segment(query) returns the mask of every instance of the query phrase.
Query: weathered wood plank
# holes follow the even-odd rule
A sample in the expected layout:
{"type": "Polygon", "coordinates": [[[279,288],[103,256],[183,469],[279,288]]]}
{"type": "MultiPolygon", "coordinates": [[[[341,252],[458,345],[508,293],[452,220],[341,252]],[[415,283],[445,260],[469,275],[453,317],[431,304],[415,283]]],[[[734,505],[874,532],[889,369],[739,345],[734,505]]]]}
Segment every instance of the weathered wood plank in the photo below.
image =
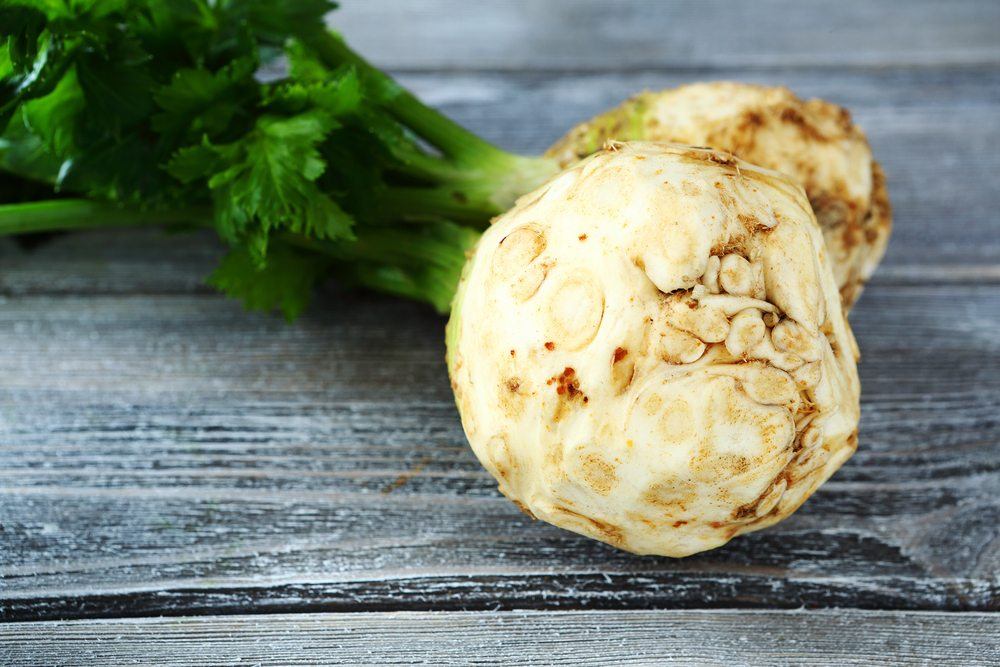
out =
{"type": "Polygon", "coordinates": [[[89,232],[49,235],[35,243],[24,244],[13,238],[0,238],[0,296],[19,296],[29,294],[69,295],[74,294],[135,294],[206,293],[213,291],[203,283],[224,251],[224,247],[209,231],[190,234],[169,234],[159,229],[110,229],[89,232]]]}
{"type": "MultiPolygon", "coordinates": [[[[460,3],[449,0],[403,4],[355,1],[332,20],[375,62],[397,68],[403,82],[471,128],[513,151],[538,152],[573,124],[643,88],[657,89],[709,77],[787,84],[804,96],[822,96],[852,107],[888,171],[898,226],[886,262],[852,318],[865,354],[862,449],[847,467],[789,522],[684,562],[634,557],[526,519],[501,498],[464,443],[443,369],[442,320],[416,305],[363,296],[324,296],[297,326],[242,313],[200,285],[220,247],[207,236],[166,241],[156,231],[85,234],[58,239],[29,251],[0,240],[0,605],[4,620],[283,610],[614,608],[754,606],[996,610],[1000,606],[1000,348],[994,333],[1000,325],[997,146],[1000,139],[1000,45],[995,38],[1000,6],[986,2],[875,4],[853,1],[818,10],[785,0],[732,4],[557,2],[460,3]]],[[[920,615],[898,617],[897,634],[909,623],[948,659],[970,657],[926,629],[920,615]]],[[[920,658],[921,644],[900,644],[906,657],[920,658]]],[[[850,631],[880,622],[854,615],[850,631]]],[[[580,654],[605,656],[607,634],[599,647],[580,654]]]]}
{"type": "Polygon", "coordinates": [[[864,414],[859,454],[790,521],[716,551],[683,561],[633,557],[525,518],[500,496],[465,446],[443,367],[442,319],[415,305],[374,298],[325,297],[297,326],[239,312],[238,307],[214,296],[9,298],[0,317],[0,573],[6,578],[0,595],[10,618],[50,618],[201,611],[404,608],[443,609],[794,605],[993,610],[1000,606],[1000,345],[993,333],[1000,324],[1000,295],[993,286],[916,287],[879,285],[867,292],[853,317],[863,350],[864,414]]]}
{"type": "Polygon", "coordinates": [[[821,6],[789,0],[766,0],[750,3],[678,0],[646,0],[610,3],[600,0],[511,0],[471,3],[460,0],[433,0],[410,4],[396,0],[347,1],[328,21],[365,54],[382,66],[413,68],[618,69],[629,67],[713,66],[833,64],[844,65],[930,64],[998,62],[1000,47],[996,39],[1000,8],[987,0],[969,0],[944,3],[922,0],[900,3],[848,0],[821,6]]]}
{"type": "MultiPolygon", "coordinates": [[[[858,71],[809,69],[760,72],[735,69],[713,72],[566,75],[490,74],[420,74],[404,76],[402,81],[460,121],[507,148],[528,153],[539,152],[571,125],[644,88],[658,89],[705,78],[733,78],[789,85],[804,96],[824,96],[849,106],[866,130],[887,170],[896,214],[896,226],[887,258],[874,280],[911,283],[1000,281],[1000,194],[994,174],[1000,173],[1000,158],[993,147],[1000,144],[1000,70],[993,68],[931,69],[858,71]]],[[[17,247],[12,241],[0,239],[0,294],[161,293],[205,292],[202,283],[222,249],[208,234],[190,238],[149,231],[118,231],[60,237],[29,251],[17,247]]]]}
{"type": "Polygon", "coordinates": [[[878,662],[895,665],[926,665],[966,667],[997,664],[1000,653],[995,639],[1000,631],[1000,614],[893,612],[849,610],[803,611],[702,611],[514,613],[397,613],[314,614],[0,624],[0,656],[8,664],[59,664],[92,665],[119,664],[135,661],[166,666],[242,664],[271,665],[347,664],[358,665],[413,664],[596,665],[621,664],[720,665],[854,665],[878,662]]]}

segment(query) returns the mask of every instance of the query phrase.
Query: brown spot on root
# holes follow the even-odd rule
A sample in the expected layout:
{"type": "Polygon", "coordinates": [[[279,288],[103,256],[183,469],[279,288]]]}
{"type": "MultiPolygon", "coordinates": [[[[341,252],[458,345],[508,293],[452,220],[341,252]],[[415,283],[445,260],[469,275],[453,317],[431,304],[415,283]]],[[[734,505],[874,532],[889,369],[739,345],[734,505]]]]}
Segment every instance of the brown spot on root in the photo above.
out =
{"type": "Polygon", "coordinates": [[[849,251],[861,244],[863,239],[862,225],[859,221],[858,205],[842,187],[835,192],[814,194],[810,198],[810,203],[821,226],[826,230],[839,230],[842,246],[849,251]]]}
{"type": "MultiPolygon", "coordinates": [[[[729,465],[730,472],[734,477],[744,474],[749,471],[751,464],[750,460],[745,456],[728,456],[724,459],[729,465]]],[[[776,429],[772,424],[761,428],[761,434],[766,438],[770,437],[776,429]]]]}
{"type": "Polygon", "coordinates": [[[746,247],[747,241],[745,237],[733,237],[726,241],[715,245],[710,249],[710,254],[716,256],[723,257],[728,254],[737,254],[750,261],[746,247]]]}
{"type": "Polygon", "coordinates": [[[757,507],[765,495],[770,491],[770,486],[767,491],[755,500],[737,508],[733,513],[734,520],[739,520],[751,517],[755,515],[757,507]]]}
{"type": "Polygon", "coordinates": [[[511,499],[514,504],[525,514],[531,518],[537,520],[537,517],[520,501],[515,499],[511,499]]]}
{"type": "Polygon", "coordinates": [[[687,512],[687,504],[697,497],[692,483],[675,480],[671,481],[652,485],[642,496],[643,501],[665,512],[668,516],[678,511],[687,512]]]}
{"type": "Polygon", "coordinates": [[[794,125],[804,137],[820,142],[827,142],[831,140],[814,125],[805,118],[799,110],[793,107],[785,107],[781,112],[779,116],[781,121],[794,125]]]}
{"type": "Polygon", "coordinates": [[[515,393],[519,390],[520,386],[520,380],[515,377],[511,377],[506,382],[506,387],[511,393],[515,393]]]}
{"type": "Polygon", "coordinates": [[[774,227],[763,223],[756,216],[740,213],[737,216],[738,221],[742,224],[747,231],[753,233],[760,233],[765,234],[773,231],[774,227]]]}
{"type": "Polygon", "coordinates": [[[712,151],[707,154],[709,161],[722,166],[736,166],[737,160],[735,156],[729,153],[723,153],[716,151],[712,151]]]}
{"type": "Polygon", "coordinates": [[[676,528],[680,527],[689,523],[688,521],[682,520],[678,520],[674,522],[673,521],[672,527],[676,528]]]}
{"type": "Polygon", "coordinates": [[[552,351],[555,349],[555,345],[553,341],[548,341],[544,343],[545,350],[552,351]]]}
{"type": "Polygon", "coordinates": [[[840,127],[840,129],[846,133],[849,133],[853,131],[853,121],[852,116],[849,110],[843,107],[835,106],[837,116],[837,122],[840,127]]]}
{"type": "Polygon", "coordinates": [[[589,400],[580,389],[579,381],[572,367],[566,367],[561,374],[553,376],[547,380],[546,385],[556,385],[556,394],[563,396],[568,400],[572,400],[578,397],[582,398],[586,403],[589,400]]]}
{"type": "Polygon", "coordinates": [[[588,237],[587,234],[583,233],[585,234],[580,234],[578,238],[581,241],[586,241],[588,237]]]}
{"type": "Polygon", "coordinates": [[[510,356],[512,357],[516,356],[516,351],[513,349],[511,349],[510,352],[510,356]]]}
{"type": "Polygon", "coordinates": [[[584,456],[581,465],[584,481],[596,492],[602,495],[607,495],[618,482],[617,474],[614,467],[609,463],[599,456],[594,454],[584,456]]]}
{"type": "Polygon", "coordinates": [[[686,180],[682,181],[681,188],[684,193],[690,196],[700,196],[701,192],[701,188],[696,184],[691,181],[686,180]]]}
{"type": "Polygon", "coordinates": [[[752,518],[756,521],[760,521],[779,510],[782,495],[793,485],[792,469],[795,464],[795,458],[792,458],[782,471],[777,474],[770,485],[753,501],[737,508],[733,513],[733,519],[738,521],[752,518]],[[764,512],[759,513],[760,504],[770,500],[774,504],[764,512]],[[782,484],[782,488],[777,490],[777,494],[775,495],[776,488],[782,484]]]}
{"type": "Polygon", "coordinates": [[[713,163],[722,166],[730,166],[738,168],[737,159],[732,153],[720,150],[707,146],[691,146],[689,150],[677,154],[678,158],[689,163],[713,163]]]}
{"type": "Polygon", "coordinates": [[[892,209],[888,194],[886,187],[886,181],[884,173],[879,163],[872,161],[872,200],[871,204],[872,210],[878,213],[879,222],[881,226],[887,227],[891,226],[891,219],[892,209]]]}
{"type": "Polygon", "coordinates": [[[555,510],[580,519],[588,523],[604,537],[608,542],[617,546],[622,547],[625,543],[622,530],[618,527],[612,524],[599,520],[590,517],[561,506],[554,506],[555,510]]]}
{"type": "Polygon", "coordinates": [[[613,363],[617,363],[621,361],[628,355],[628,351],[624,348],[620,347],[616,347],[613,354],[613,363]]]}
{"type": "Polygon", "coordinates": [[[859,295],[863,286],[861,281],[856,280],[853,282],[849,282],[841,287],[839,291],[842,305],[848,307],[855,302],[859,295]]]}
{"type": "Polygon", "coordinates": [[[639,514],[633,512],[629,512],[625,514],[629,521],[641,523],[649,528],[654,530],[659,528],[659,524],[639,514]]]}

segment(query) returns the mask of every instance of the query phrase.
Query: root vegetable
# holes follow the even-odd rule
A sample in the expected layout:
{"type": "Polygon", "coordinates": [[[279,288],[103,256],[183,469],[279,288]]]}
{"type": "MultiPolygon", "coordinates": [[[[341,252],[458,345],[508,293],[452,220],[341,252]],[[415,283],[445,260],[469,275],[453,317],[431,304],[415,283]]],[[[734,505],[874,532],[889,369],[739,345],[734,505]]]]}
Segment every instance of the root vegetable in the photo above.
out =
{"type": "Polygon", "coordinates": [[[523,199],[486,231],[466,267],[448,328],[448,365],[466,433],[480,461],[496,477],[501,491],[532,516],[636,553],[682,556],[719,546],[736,535],[773,524],[792,512],[853,453],[856,443],[859,392],[855,346],[811,209],[801,189],[784,177],[713,151],[672,144],[616,144],[571,168],[523,199]],[[754,266],[761,266],[767,285],[760,301],[747,296],[754,266]],[[539,273],[544,276],[526,299],[518,288],[520,278],[539,273]],[[690,354],[671,354],[679,335],[695,343],[690,354]],[[721,294],[707,294],[703,281],[713,281],[717,269],[721,294]],[[769,328],[761,318],[761,304],[780,319],[769,328]],[[712,299],[747,300],[746,306],[720,307],[712,299]],[[790,375],[810,360],[809,372],[790,375]]]}
{"type": "Polygon", "coordinates": [[[546,153],[566,166],[601,148],[608,139],[676,142],[727,150],[752,163],[788,174],[804,187],[821,226],[844,306],[851,307],[884,254],[891,229],[891,210],[881,167],[873,158],[867,139],[845,108],[817,99],[804,101],[785,88],[726,82],[692,84],[656,93],[645,92],[611,110],[573,128],[546,153]]]}

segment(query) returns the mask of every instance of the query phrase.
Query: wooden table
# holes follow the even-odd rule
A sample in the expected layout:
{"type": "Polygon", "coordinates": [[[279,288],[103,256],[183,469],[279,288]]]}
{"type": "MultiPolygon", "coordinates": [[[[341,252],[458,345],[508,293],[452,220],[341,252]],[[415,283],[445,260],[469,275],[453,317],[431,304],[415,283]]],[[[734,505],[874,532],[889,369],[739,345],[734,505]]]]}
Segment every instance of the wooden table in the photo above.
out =
{"type": "Polygon", "coordinates": [[[702,2],[515,1],[503,2],[354,0],[331,18],[365,54],[466,125],[509,149],[538,152],[570,126],[638,90],[718,78],[787,84],[803,96],[822,96],[851,107],[886,167],[897,226],[886,261],[851,317],[862,350],[863,412],[859,453],[788,522],[684,561],[635,557],[527,518],[503,498],[465,445],[443,364],[443,319],[419,306],[370,295],[326,291],[297,325],[247,313],[200,284],[220,249],[210,237],[168,238],[156,232],[107,232],[61,237],[29,250],[5,240],[0,245],[0,594],[0,664],[141,662],[171,664],[508,660],[514,662],[850,663],[855,660],[967,665],[1000,661],[1000,131],[1000,4],[993,2],[702,2]]]}

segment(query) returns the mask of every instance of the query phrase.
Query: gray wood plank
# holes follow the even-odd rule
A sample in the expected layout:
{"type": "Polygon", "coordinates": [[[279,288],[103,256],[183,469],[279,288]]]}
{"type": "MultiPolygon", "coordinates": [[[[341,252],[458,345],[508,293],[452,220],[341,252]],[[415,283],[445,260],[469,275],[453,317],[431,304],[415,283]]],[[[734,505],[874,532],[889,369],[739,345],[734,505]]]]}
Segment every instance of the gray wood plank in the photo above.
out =
{"type": "MultiPolygon", "coordinates": [[[[756,72],[733,68],[718,72],[599,74],[414,74],[401,80],[463,123],[509,149],[538,154],[570,126],[644,88],[660,89],[704,78],[729,78],[788,85],[804,96],[823,96],[848,106],[866,130],[888,174],[896,224],[888,255],[874,280],[921,284],[927,282],[998,282],[1000,276],[1000,194],[995,175],[1000,172],[1000,158],[993,147],[1000,145],[1000,68],[949,68],[863,71],[809,69],[756,72]]],[[[24,251],[9,240],[0,240],[0,294],[149,293],[205,292],[202,282],[222,250],[209,236],[168,236],[155,231],[118,230],[104,233],[70,235],[24,251]]]]}
{"type": "Polygon", "coordinates": [[[1000,614],[847,611],[762,611],[688,611],[461,613],[380,613],[249,616],[0,624],[0,655],[7,664],[52,664],[99,665],[138,662],[161,665],[296,665],[329,664],[376,665],[394,664],[621,665],[828,665],[833,666],[869,664],[954,666],[995,665],[1000,659],[996,638],[1000,632],[1000,614]]]}
{"type": "MultiPolygon", "coordinates": [[[[819,8],[783,0],[748,4],[512,0],[492,3],[353,1],[332,19],[364,53],[464,124],[509,149],[537,153],[572,125],[638,90],[718,77],[788,85],[802,95],[826,97],[852,108],[887,168],[898,226],[885,263],[852,317],[864,352],[862,449],[790,522],[683,562],[630,556],[527,519],[502,499],[465,445],[443,369],[442,319],[419,307],[376,297],[325,293],[299,325],[244,314],[201,285],[220,247],[208,235],[168,240],[155,230],[102,232],[57,238],[30,250],[0,239],[0,612],[5,620],[261,611],[703,607],[742,606],[1000,610],[1000,351],[994,333],[1000,325],[1000,193],[996,186],[1000,132],[1000,4],[986,2],[840,3],[819,8]]],[[[843,628],[893,627],[882,639],[911,659],[996,656],[962,651],[951,640],[996,635],[993,616],[973,630],[961,624],[972,615],[850,615],[843,628]]],[[[780,612],[780,622],[813,639],[836,618],[811,626],[780,612]]],[[[655,617],[635,642],[661,641],[663,617],[655,617]]],[[[580,656],[560,647],[576,663],[607,650],[580,642],[580,656]]],[[[798,655],[782,644],[773,660],[798,655]]],[[[434,628],[433,614],[410,624],[434,628]]],[[[541,624],[551,635],[563,616],[541,624]]],[[[720,628],[745,625],[727,616],[720,628]]]]}
{"type": "Polygon", "coordinates": [[[1000,43],[995,39],[1000,21],[1000,7],[990,0],[883,2],[848,0],[820,5],[789,0],[764,0],[751,3],[735,3],[722,0],[642,0],[610,3],[604,0],[492,0],[480,3],[457,0],[426,0],[406,3],[395,0],[347,1],[328,21],[377,64],[396,68],[621,69],[628,67],[688,67],[745,65],[780,66],[811,64],[850,65],[996,63],[1000,57],[1000,43]]]}
{"type": "Polygon", "coordinates": [[[950,609],[997,609],[1000,603],[1000,345],[993,333],[1000,324],[1000,295],[994,287],[876,285],[865,294],[853,317],[863,351],[864,411],[860,451],[850,463],[792,519],[771,530],[746,536],[723,549],[681,561],[634,557],[527,519],[501,497],[464,444],[443,366],[442,319],[417,306],[369,297],[324,296],[299,325],[240,313],[238,306],[212,296],[9,297],[0,312],[0,569],[9,619],[258,610],[446,609],[794,605],[950,609]]]}
{"type": "Polygon", "coordinates": [[[18,296],[32,294],[68,295],[73,294],[143,294],[210,293],[204,282],[225,250],[213,233],[170,234],[157,228],[144,229],[113,229],[64,234],[53,234],[27,244],[12,238],[0,238],[0,296],[18,296]]]}

